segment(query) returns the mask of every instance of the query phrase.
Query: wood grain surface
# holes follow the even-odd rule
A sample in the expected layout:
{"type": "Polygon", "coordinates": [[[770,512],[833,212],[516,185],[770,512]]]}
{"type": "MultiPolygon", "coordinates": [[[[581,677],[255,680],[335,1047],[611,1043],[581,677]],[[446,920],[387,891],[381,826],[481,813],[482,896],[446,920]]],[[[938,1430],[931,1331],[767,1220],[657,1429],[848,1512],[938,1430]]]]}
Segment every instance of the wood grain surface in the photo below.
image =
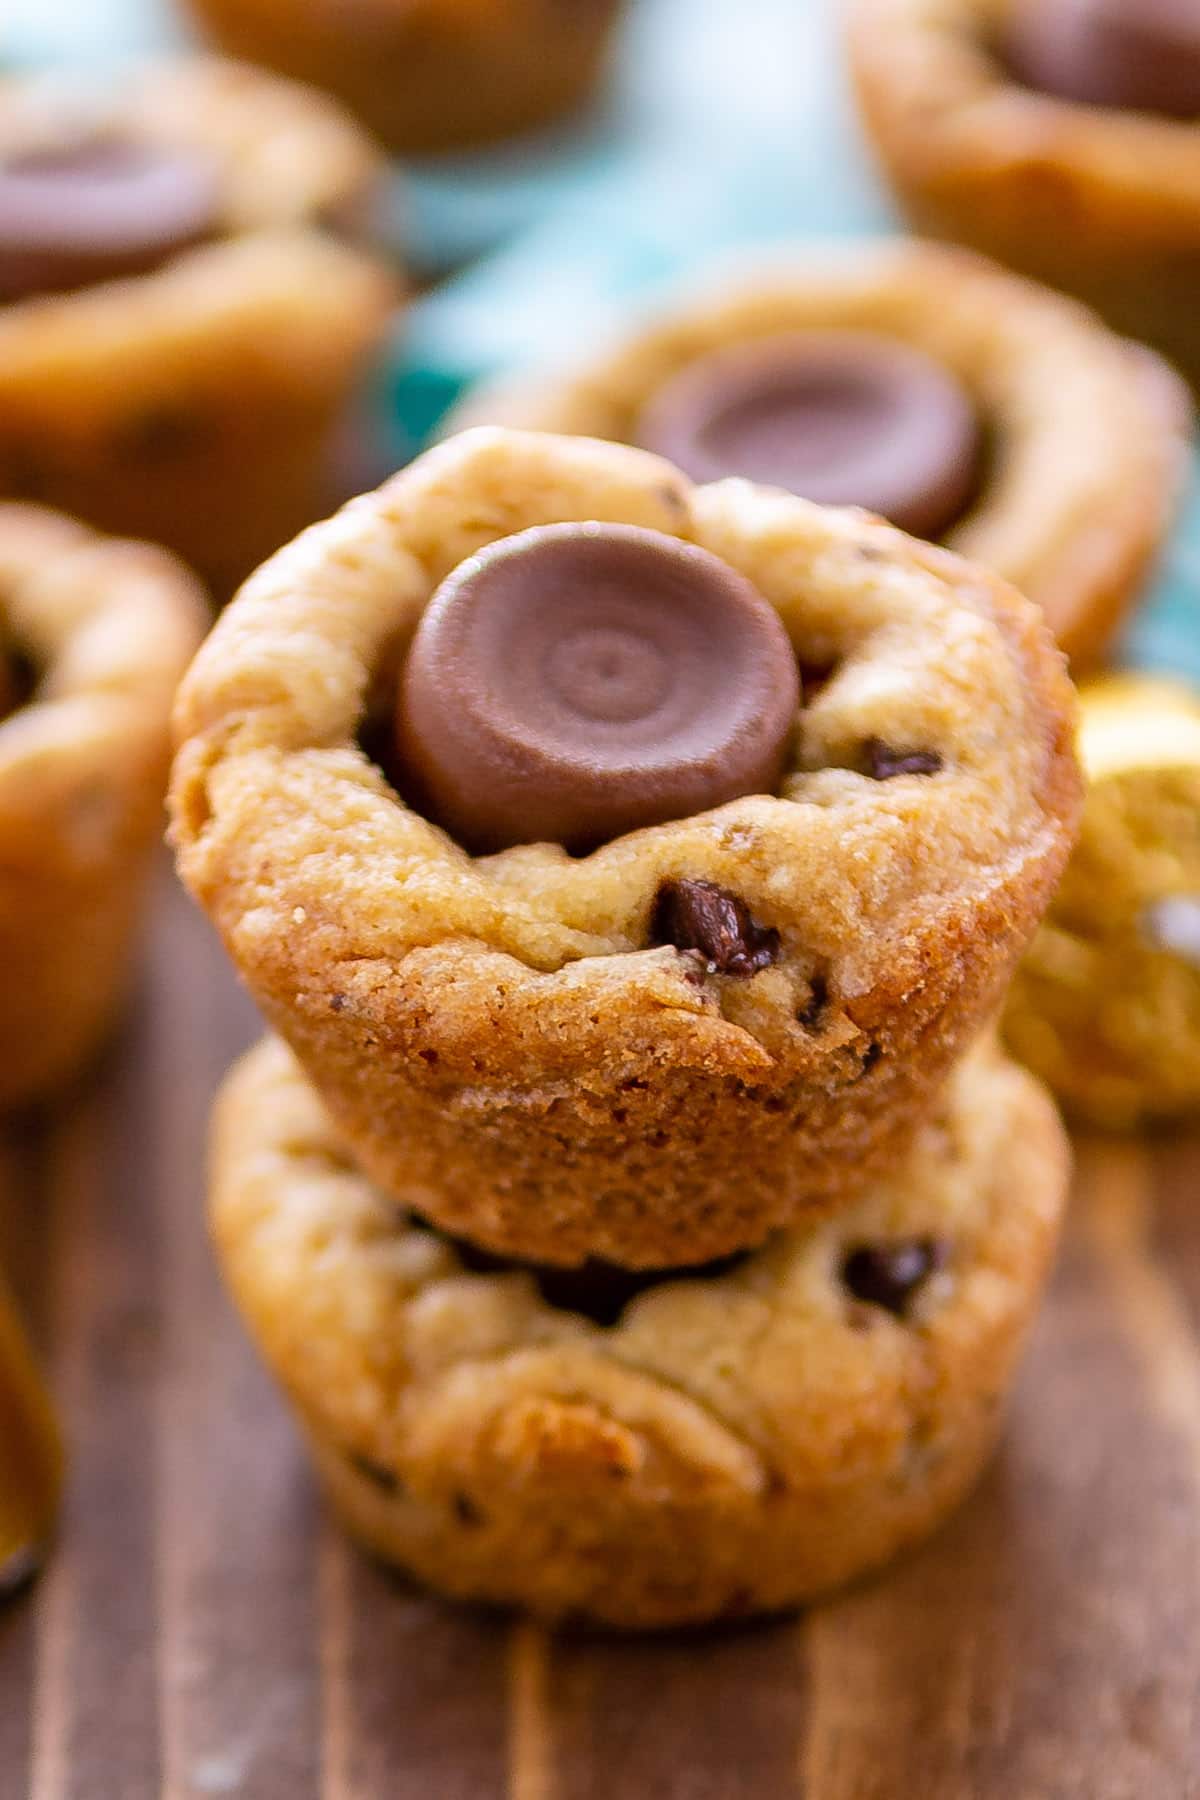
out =
{"type": "Polygon", "coordinates": [[[0,1614],[0,1794],[7,1800],[189,1800],[232,1795],[254,1800],[954,1800],[1187,1800],[1200,1783],[1200,1140],[1081,1143],[1075,1209],[1055,1287],[1026,1366],[1005,1448],[975,1498],[936,1542],[886,1577],[802,1618],[717,1636],[638,1641],[550,1637],[537,1627],[449,1610],[367,1563],[323,1520],[300,1449],[218,1286],[203,1226],[205,1117],[221,1071],[254,1034],[254,1019],[207,930],[163,874],[139,996],[120,1044],[72,1103],[11,1129],[0,1151],[4,1259],[43,1348],[65,1415],[73,1463],[61,1545],[44,1579],[0,1614]]]}

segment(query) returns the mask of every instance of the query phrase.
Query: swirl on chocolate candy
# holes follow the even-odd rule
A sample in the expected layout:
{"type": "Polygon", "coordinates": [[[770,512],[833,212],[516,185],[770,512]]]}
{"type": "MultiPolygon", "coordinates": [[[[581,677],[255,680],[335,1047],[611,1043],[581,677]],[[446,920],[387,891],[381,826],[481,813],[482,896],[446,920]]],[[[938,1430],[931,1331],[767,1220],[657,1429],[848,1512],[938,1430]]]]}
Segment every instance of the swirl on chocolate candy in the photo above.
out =
{"type": "Polygon", "coordinates": [[[863,506],[922,538],[939,537],[963,513],[978,482],[981,436],[971,401],[956,378],[940,364],[900,341],[871,333],[829,330],[790,334],[737,344],[692,361],[656,392],[641,414],[634,434],[641,445],[666,457],[698,483],[739,476],[826,504],[863,506]]]}
{"type": "Polygon", "coordinates": [[[1009,64],[1018,78],[1036,90],[1058,98],[1104,107],[1140,110],[1170,117],[1189,118],[1200,115],[1200,9],[1195,0],[1025,0],[1015,10],[1006,45],[1009,64]]]}
{"type": "Polygon", "coordinates": [[[217,170],[197,152],[105,135],[74,138],[0,156],[0,299],[9,300],[72,290],[98,282],[143,273],[162,264],[170,255],[213,236],[219,225],[220,196],[217,170]]]}
{"type": "Polygon", "coordinates": [[[537,527],[493,543],[454,571],[434,594],[418,627],[399,686],[396,727],[402,774],[428,815],[475,853],[490,853],[522,842],[551,841],[580,854],[633,829],[701,812],[746,794],[773,791],[781,775],[801,695],[796,660],[777,613],[741,575],[705,550],[650,530],[614,524],[572,523],[537,527]]]}

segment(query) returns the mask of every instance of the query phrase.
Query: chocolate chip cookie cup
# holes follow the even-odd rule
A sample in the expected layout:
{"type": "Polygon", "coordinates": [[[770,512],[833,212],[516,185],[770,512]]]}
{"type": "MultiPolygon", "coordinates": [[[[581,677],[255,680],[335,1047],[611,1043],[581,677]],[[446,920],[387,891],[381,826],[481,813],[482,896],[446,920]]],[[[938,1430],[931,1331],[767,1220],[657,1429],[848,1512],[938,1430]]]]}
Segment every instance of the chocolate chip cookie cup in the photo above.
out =
{"type": "Polygon", "coordinates": [[[142,67],[86,91],[49,78],[11,80],[0,94],[0,495],[52,504],[109,531],[161,541],[187,558],[223,595],[259,561],[333,504],[332,444],[372,352],[382,339],[394,297],[394,279],[364,248],[371,197],[383,163],[359,130],[324,99],[237,65],[199,58],[142,67]]]}
{"type": "Polygon", "coordinates": [[[964,1060],[909,1150],[838,1218],[782,1233],[727,1267],[641,1281],[615,1271],[500,1270],[397,1212],[350,1163],[315,1095],[284,1046],[268,1040],[232,1073],[219,1104],[213,1142],[211,1220],[225,1277],[254,1338],[301,1420],[328,1495],[347,1528],[370,1549],[451,1595],[626,1628],[667,1627],[791,1608],[876,1568],[934,1530],[975,1481],[996,1439],[1019,1351],[1052,1255],[1067,1186],[1068,1146],[1045,1090],[989,1048],[964,1060]]]}
{"type": "Polygon", "coordinates": [[[589,100],[604,73],[615,27],[624,9],[623,0],[594,0],[564,6],[560,0],[379,0],[349,12],[341,0],[189,0],[197,20],[226,50],[332,92],[391,148],[407,153],[435,151],[478,144],[551,123],[589,100]]]}
{"type": "Polygon", "coordinates": [[[1104,1127],[1125,1129],[1200,1113],[1200,697],[1182,685],[1146,676],[1124,675],[1100,680],[1083,689],[1080,752],[1089,783],[1080,842],[1008,996],[1004,1028],[1010,1049],[1051,1085],[1071,1114],[1104,1127]]]}
{"type": "Polygon", "coordinates": [[[1097,658],[1136,596],[1170,526],[1186,467],[1192,415],[1184,386],[1155,356],[1116,337],[1084,310],[967,252],[897,240],[766,261],[676,300],[605,349],[549,378],[510,379],[467,397],[449,425],[492,423],[609,438],[661,451],[698,481],[739,474],[829,503],[862,505],[993,568],[1041,606],[1061,644],[1079,665],[1097,658]]]}
{"type": "Polygon", "coordinates": [[[401,1204],[486,1247],[543,1262],[675,1266],[722,1256],[857,1192],[911,1134],[955,1058],[998,998],[1066,860],[1079,805],[1071,687],[1037,610],[992,575],[865,516],[730,482],[695,488],[661,459],[617,444],[481,428],[439,447],[274,558],[241,590],[180,688],[172,808],[179,867],[267,1017],[295,1051],[365,1172],[401,1204]]]}
{"type": "Polygon", "coordinates": [[[0,1002],[0,1106],[9,1107],[41,1097],[71,1076],[97,1049],[124,997],[151,856],[160,839],[170,750],[169,717],[173,692],[203,632],[206,612],[201,588],[174,558],[151,546],[107,539],[46,510],[9,504],[0,507],[0,961],[9,974],[0,1002]]]}
{"type": "Polygon", "coordinates": [[[1195,383],[1200,379],[1200,332],[1194,299],[1200,254],[1200,29],[1194,7],[1147,4],[1144,0],[850,0],[847,43],[863,117],[887,177],[915,229],[970,245],[1091,304],[1120,331],[1153,343],[1195,383]]]}

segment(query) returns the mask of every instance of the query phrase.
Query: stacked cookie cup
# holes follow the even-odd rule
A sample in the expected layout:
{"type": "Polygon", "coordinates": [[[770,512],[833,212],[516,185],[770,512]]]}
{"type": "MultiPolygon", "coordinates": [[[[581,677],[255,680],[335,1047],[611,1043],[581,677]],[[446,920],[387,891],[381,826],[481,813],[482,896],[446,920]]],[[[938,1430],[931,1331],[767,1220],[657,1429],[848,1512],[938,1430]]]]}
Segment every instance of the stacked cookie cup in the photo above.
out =
{"type": "Polygon", "coordinates": [[[1080,809],[1070,684],[1039,612],[995,575],[868,516],[734,480],[695,486],[667,461],[627,445],[502,429],[465,431],[272,558],[243,588],[195,661],[178,698],[172,825],[181,869],[276,1033],[232,1073],[216,1113],[212,1178],[213,1230],[233,1294],[301,1420],[332,1502],[361,1541],[449,1593],[622,1626],[662,1626],[790,1607],[877,1565],[933,1528],[979,1474],[1049,1262],[1066,1187],[1067,1151],[1052,1103],[994,1048],[987,1029],[1066,860],[1080,809]]]}

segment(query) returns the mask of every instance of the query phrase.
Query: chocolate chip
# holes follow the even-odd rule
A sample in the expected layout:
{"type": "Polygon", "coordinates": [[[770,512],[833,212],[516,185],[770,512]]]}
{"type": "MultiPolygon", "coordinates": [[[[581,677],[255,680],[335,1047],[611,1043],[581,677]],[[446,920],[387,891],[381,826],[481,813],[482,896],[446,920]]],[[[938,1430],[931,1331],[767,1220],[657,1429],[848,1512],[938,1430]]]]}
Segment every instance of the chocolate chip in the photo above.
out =
{"type": "Polygon", "coordinates": [[[811,700],[824,688],[837,672],[837,663],[811,663],[801,659],[799,665],[802,695],[806,702],[811,700]]]}
{"type": "Polygon", "coordinates": [[[742,1259],[738,1254],[702,1266],[657,1272],[628,1270],[594,1259],[575,1269],[543,1267],[534,1272],[541,1297],[557,1310],[581,1314],[602,1327],[611,1327],[618,1322],[629,1303],[641,1293],[665,1281],[690,1277],[709,1279],[728,1272],[742,1259]]]}
{"type": "Polygon", "coordinates": [[[651,942],[699,953],[704,959],[708,973],[748,977],[773,964],[780,951],[779,931],[757,924],[745,903],[723,888],[707,881],[684,878],[663,883],[655,898],[651,922],[651,942]]]}
{"type": "Polygon", "coordinates": [[[113,445],[114,454],[119,460],[143,463],[177,459],[211,445],[212,433],[206,422],[184,409],[164,406],[133,415],[120,422],[114,434],[113,445]]]}
{"type": "Polygon", "coordinates": [[[939,772],[943,766],[943,759],[938,752],[920,750],[908,751],[894,750],[877,737],[869,738],[864,746],[868,772],[873,779],[881,781],[902,775],[930,775],[939,772]]]}
{"type": "Polygon", "coordinates": [[[896,1240],[888,1244],[861,1246],[848,1253],[842,1266],[842,1282],[857,1299],[883,1308],[902,1318],[914,1295],[929,1276],[944,1264],[947,1256],[947,1246],[932,1237],[896,1240]]]}
{"type": "Polygon", "coordinates": [[[31,658],[10,640],[6,639],[0,627],[0,719],[6,718],[26,704],[33,697],[38,685],[38,672],[31,658]]]}
{"type": "Polygon", "coordinates": [[[453,1497],[453,1509],[459,1522],[468,1527],[477,1527],[484,1522],[484,1516],[470,1496],[462,1491],[457,1491],[453,1497]]]}
{"type": "Polygon", "coordinates": [[[29,1584],[36,1576],[41,1568],[42,1558],[39,1547],[23,1546],[0,1562],[0,1598],[8,1598],[29,1584]]]}
{"type": "Polygon", "coordinates": [[[821,974],[816,973],[810,978],[809,995],[807,1002],[797,1010],[797,1020],[806,1030],[815,1031],[818,1027],[829,1000],[827,981],[821,974]]]}
{"type": "Polygon", "coordinates": [[[0,470],[0,490],[5,498],[35,501],[45,500],[54,488],[54,475],[43,454],[36,450],[18,445],[7,448],[0,470]]]}
{"type": "Polygon", "coordinates": [[[347,1459],[354,1470],[368,1480],[385,1493],[394,1494],[400,1490],[401,1484],[397,1476],[390,1470],[361,1454],[351,1453],[347,1459]]]}
{"type": "Polygon", "coordinates": [[[604,1329],[616,1324],[631,1301],[644,1291],[665,1282],[692,1278],[713,1279],[730,1272],[745,1260],[746,1252],[737,1252],[705,1264],[662,1270],[630,1270],[593,1258],[574,1268],[529,1263],[503,1257],[464,1240],[449,1239],[465,1269],[476,1274],[499,1274],[525,1272],[532,1276],[544,1302],[556,1310],[582,1315],[604,1329]]]}

